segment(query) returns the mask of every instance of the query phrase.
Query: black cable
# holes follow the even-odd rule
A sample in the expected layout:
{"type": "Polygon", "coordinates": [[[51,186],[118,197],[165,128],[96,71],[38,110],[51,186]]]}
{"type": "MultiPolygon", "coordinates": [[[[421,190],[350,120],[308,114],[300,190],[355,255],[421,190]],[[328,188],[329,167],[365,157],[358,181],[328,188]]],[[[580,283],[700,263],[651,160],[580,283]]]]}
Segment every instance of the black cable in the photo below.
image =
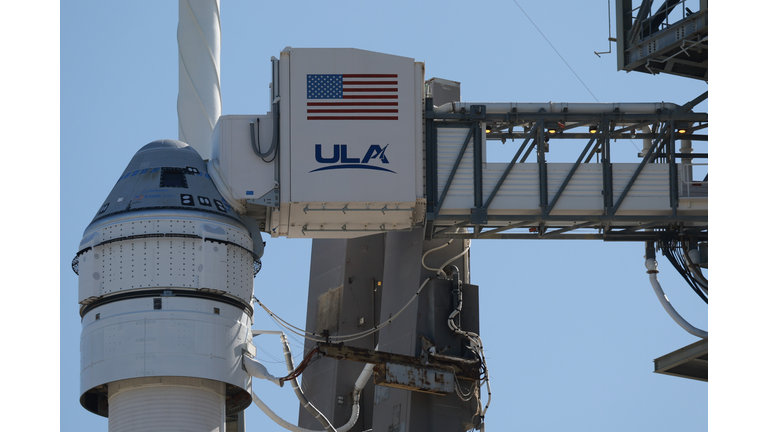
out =
{"type": "Polygon", "coordinates": [[[279,113],[279,105],[276,103],[273,104],[273,134],[272,141],[269,148],[266,152],[263,152],[260,147],[260,119],[256,118],[256,127],[258,130],[258,134],[254,129],[254,123],[250,122],[250,135],[251,145],[254,153],[267,163],[274,161],[277,156],[278,139],[279,127],[278,123],[279,113]],[[264,159],[270,156],[274,151],[275,155],[269,160],[264,159]]]}
{"type": "Polygon", "coordinates": [[[705,295],[701,287],[701,284],[694,276],[686,263],[688,262],[685,258],[685,253],[683,249],[685,247],[681,245],[680,249],[676,249],[675,254],[678,260],[678,264],[684,271],[690,284],[695,287],[697,293],[704,301],[708,303],[707,297],[705,295]]]}
{"type": "Polygon", "coordinates": [[[685,264],[685,260],[683,256],[681,250],[684,246],[675,240],[660,240],[659,245],[663,253],[672,265],[700,298],[708,304],[708,298],[704,293],[699,284],[695,279],[685,264]]]}

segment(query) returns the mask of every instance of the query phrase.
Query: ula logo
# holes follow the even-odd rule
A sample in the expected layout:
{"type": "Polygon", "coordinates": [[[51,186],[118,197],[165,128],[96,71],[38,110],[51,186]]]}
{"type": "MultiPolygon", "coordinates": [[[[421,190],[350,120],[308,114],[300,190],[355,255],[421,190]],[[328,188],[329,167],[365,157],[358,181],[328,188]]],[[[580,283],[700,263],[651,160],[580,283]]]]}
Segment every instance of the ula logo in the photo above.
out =
{"type": "Polygon", "coordinates": [[[384,171],[395,173],[394,171],[377,165],[372,165],[373,161],[377,159],[383,164],[388,164],[389,162],[385,155],[388,144],[383,148],[378,145],[371,145],[362,159],[358,158],[353,158],[348,156],[348,148],[346,144],[333,144],[333,152],[331,157],[324,157],[324,155],[321,144],[315,144],[315,158],[318,163],[328,165],[311,171],[310,172],[339,169],[366,169],[384,171]]]}

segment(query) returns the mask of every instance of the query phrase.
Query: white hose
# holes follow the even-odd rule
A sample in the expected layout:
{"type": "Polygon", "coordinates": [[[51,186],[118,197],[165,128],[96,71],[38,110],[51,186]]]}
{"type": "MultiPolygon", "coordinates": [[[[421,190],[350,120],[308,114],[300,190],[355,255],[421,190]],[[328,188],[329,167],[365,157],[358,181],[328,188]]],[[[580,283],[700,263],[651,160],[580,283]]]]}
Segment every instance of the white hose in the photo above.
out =
{"type": "Polygon", "coordinates": [[[455,256],[451,258],[438,267],[434,268],[427,267],[425,263],[425,259],[428,254],[446,247],[453,242],[453,238],[446,243],[440,246],[438,246],[424,253],[422,257],[422,266],[428,270],[437,272],[437,275],[442,278],[447,278],[447,274],[442,270],[448,265],[457,259],[468,253],[471,243],[471,239],[466,247],[462,252],[455,256]]]}
{"type": "MultiPolygon", "coordinates": [[[[327,432],[338,432],[323,413],[318,410],[306,397],[298,383],[296,378],[290,379],[290,381],[296,395],[303,407],[319,421],[327,432]]],[[[284,355],[289,374],[294,372],[294,367],[291,353],[287,338],[283,333],[280,336],[283,346],[284,355]]]]}
{"type": "Polygon", "coordinates": [[[688,323],[672,306],[662,289],[657,277],[658,272],[657,267],[657,263],[655,259],[651,258],[646,260],[646,266],[650,281],[656,295],[664,308],[673,320],[685,330],[692,335],[702,338],[708,338],[708,332],[697,328],[688,323]]]}
{"type": "Polygon", "coordinates": [[[262,401],[258,398],[256,394],[252,390],[252,398],[254,403],[271,419],[276,423],[282,427],[288,430],[295,432],[324,432],[322,431],[318,431],[302,428],[298,426],[292,424],[285,420],[280,417],[275,413],[262,401]]]}
{"type": "Polygon", "coordinates": [[[359,394],[361,393],[365,386],[373,371],[375,364],[369,363],[365,365],[363,370],[356,381],[354,385],[353,398],[354,400],[359,399],[359,394]]]}
{"type": "MultiPolygon", "coordinates": [[[[285,420],[280,417],[275,413],[262,401],[258,398],[254,392],[252,392],[252,397],[254,402],[269,418],[282,427],[293,432],[325,432],[323,431],[313,430],[300,427],[285,420]]],[[[354,405],[352,414],[349,422],[336,430],[339,432],[346,432],[351,429],[351,428],[359,417],[359,405],[354,405]]]]}
{"type": "MultiPolygon", "coordinates": [[[[383,323],[376,325],[371,329],[360,332],[354,334],[337,336],[330,336],[331,342],[340,343],[348,342],[362,338],[377,332],[388,325],[407,309],[418,296],[423,288],[431,278],[426,278],[412,298],[393,316],[383,323]]],[[[254,301],[266,311],[271,317],[275,319],[278,324],[283,326],[289,331],[306,339],[318,342],[324,342],[325,338],[321,335],[304,330],[290,324],[275,314],[254,296],[254,301]]]]}
{"type": "Polygon", "coordinates": [[[450,239],[447,243],[444,244],[431,249],[423,254],[421,262],[423,267],[428,270],[438,272],[442,269],[438,268],[431,268],[426,266],[425,261],[426,256],[431,253],[446,247],[452,243],[454,239],[450,239]]]}
{"type": "MultiPolygon", "coordinates": [[[[375,364],[366,364],[354,385],[353,396],[353,403],[352,412],[348,421],[345,425],[335,429],[338,432],[348,432],[355,424],[359,418],[360,408],[359,403],[360,395],[373,371],[375,364]]],[[[252,397],[255,404],[272,420],[283,428],[296,432],[326,432],[316,430],[306,429],[290,423],[280,417],[275,413],[262,401],[258,397],[252,390],[252,397]]],[[[285,336],[281,333],[281,338],[284,342],[284,348],[287,344],[287,340],[283,339],[285,336]]]]}

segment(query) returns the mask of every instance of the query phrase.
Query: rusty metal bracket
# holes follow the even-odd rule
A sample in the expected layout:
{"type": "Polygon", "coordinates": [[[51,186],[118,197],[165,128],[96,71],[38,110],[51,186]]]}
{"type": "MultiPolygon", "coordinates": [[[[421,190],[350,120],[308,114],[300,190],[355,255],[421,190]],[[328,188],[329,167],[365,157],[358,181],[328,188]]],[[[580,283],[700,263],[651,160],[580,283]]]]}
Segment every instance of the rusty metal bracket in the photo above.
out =
{"type": "Polygon", "coordinates": [[[441,369],[391,363],[386,363],[382,364],[377,364],[374,368],[374,377],[376,385],[384,386],[438,395],[445,395],[453,392],[455,384],[455,376],[452,372],[441,369]]]}
{"type": "Polygon", "coordinates": [[[453,373],[457,379],[479,381],[481,374],[481,361],[436,354],[430,354],[426,366],[421,358],[399,354],[384,352],[338,344],[319,342],[317,346],[321,354],[337,359],[342,359],[366,363],[381,364],[394,364],[411,366],[421,369],[437,369],[453,373]]]}

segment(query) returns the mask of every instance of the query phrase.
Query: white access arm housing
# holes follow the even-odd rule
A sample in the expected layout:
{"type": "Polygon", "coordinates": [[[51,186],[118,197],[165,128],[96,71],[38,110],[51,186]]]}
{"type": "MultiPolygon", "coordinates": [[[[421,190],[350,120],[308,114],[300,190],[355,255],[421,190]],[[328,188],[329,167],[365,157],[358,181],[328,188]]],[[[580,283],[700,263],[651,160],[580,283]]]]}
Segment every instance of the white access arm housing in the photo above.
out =
{"type": "MultiPolygon", "coordinates": [[[[424,64],[409,58],[354,49],[286,48],[277,60],[273,57],[272,110],[265,115],[232,115],[220,117],[212,139],[211,173],[222,194],[242,216],[258,221],[260,230],[278,236],[305,238],[348,238],[385,231],[408,230],[429,220],[444,227],[459,224],[479,208],[476,184],[482,183],[482,202],[486,201],[509,164],[485,162],[486,133],[472,136],[467,118],[472,106],[483,105],[489,115],[527,116],[531,122],[522,125],[531,129],[538,115],[582,115],[596,113],[649,116],[676,111],[681,106],[667,103],[479,103],[455,102],[425,109],[424,64]],[[482,150],[475,153],[476,139],[482,150]],[[474,157],[482,158],[479,166],[474,157]]],[[[707,216],[707,196],[685,196],[690,180],[690,166],[654,163],[625,163],[610,163],[610,182],[606,182],[605,163],[583,163],[571,174],[572,163],[536,163],[517,161],[483,211],[483,225],[501,227],[521,221],[530,221],[533,227],[544,225],[563,226],[564,216],[575,225],[606,213],[605,186],[612,187],[613,204],[617,203],[626,186],[632,184],[612,215],[618,216],[613,226],[636,226],[639,220],[628,220],[626,216],[650,217],[670,215],[672,202],[676,202],[676,215],[707,216]],[[674,193],[669,166],[675,166],[680,192],[674,201],[669,196],[674,193]],[[557,205],[543,213],[541,188],[547,186],[547,201],[557,200],[557,205]],[[554,197],[567,178],[567,188],[554,197]],[[526,216],[542,216],[541,221],[526,216]],[[538,173],[545,166],[546,176],[538,173]]]]}

